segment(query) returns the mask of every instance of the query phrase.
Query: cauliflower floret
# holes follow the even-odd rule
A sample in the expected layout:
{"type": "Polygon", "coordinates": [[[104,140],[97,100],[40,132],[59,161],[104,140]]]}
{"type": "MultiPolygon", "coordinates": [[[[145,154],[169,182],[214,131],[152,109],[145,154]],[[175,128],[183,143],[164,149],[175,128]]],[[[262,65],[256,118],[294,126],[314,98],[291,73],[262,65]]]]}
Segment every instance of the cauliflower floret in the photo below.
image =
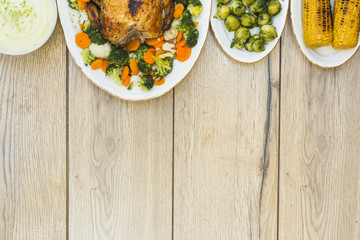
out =
{"type": "Polygon", "coordinates": [[[164,38],[166,41],[175,39],[177,36],[179,32],[177,28],[171,28],[165,32],[164,33],[164,38]]]}
{"type": "Polygon", "coordinates": [[[172,48],[175,48],[175,45],[170,43],[165,42],[163,45],[162,49],[166,51],[175,52],[177,51],[172,48]]]}
{"type": "Polygon", "coordinates": [[[140,83],[141,79],[142,78],[138,75],[133,75],[135,76],[131,76],[131,82],[136,83],[136,84],[140,83]]]}
{"type": "Polygon", "coordinates": [[[89,18],[86,12],[87,11],[82,10],[81,9],[80,14],[79,24],[83,24],[85,21],[89,20],[89,18]]]}
{"type": "Polygon", "coordinates": [[[111,51],[111,45],[108,43],[107,43],[103,45],[98,45],[94,43],[92,43],[89,48],[92,54],[97,58],[106,59],[108,58],[111,51]]]}
{"type": "Polygon", "coordinates": [[[132,52],[130,52],[129,55],[130,59],[136,59],[136,54],[132,52]]]}
{"type": "Polygon", "coordinates": [[[79,24],[80,20],[80,14],[81,16],[80,12],[71,8],[69,8],[69,13],[73,26],[74,27],[79,31],[81,31],[79,24]]]}
{"type": "Polygon", "coordinates": [[[81,23],[82,25],[85,21],[89,20],[87,13],[85,11],[81,11],[75,10],[71,8],[69,8],[69,14],[74,27],[79,31],[81,31],[80,26],[81,23]]]}

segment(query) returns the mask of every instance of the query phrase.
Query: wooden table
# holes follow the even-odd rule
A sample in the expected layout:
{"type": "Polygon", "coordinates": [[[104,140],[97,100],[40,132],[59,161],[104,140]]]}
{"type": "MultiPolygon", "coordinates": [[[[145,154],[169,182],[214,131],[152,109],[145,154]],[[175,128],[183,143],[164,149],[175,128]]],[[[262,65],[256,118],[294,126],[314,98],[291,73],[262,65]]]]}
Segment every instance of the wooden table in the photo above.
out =
{"type": "Polygon", "coordinates": [[[74,63],[66,48],[62,31],[59,24],[50,41],[38,51],[24,57],[11,57],[0,55],[0,147],[0,240],[48,240],[52,239],[93,240],[98,239],[125,240],[216,240],[275,239],[356,240],[360,238],[360,53],[342,67],[325,70],[311,64],[300,52],[288,21],[282,41],[269,57],[255,64],[240,64],[226,56],[210,32],[199,61],[185,80],[171,92],[155,100],[137,103],[118,100],[91,84],[74,63]]]}

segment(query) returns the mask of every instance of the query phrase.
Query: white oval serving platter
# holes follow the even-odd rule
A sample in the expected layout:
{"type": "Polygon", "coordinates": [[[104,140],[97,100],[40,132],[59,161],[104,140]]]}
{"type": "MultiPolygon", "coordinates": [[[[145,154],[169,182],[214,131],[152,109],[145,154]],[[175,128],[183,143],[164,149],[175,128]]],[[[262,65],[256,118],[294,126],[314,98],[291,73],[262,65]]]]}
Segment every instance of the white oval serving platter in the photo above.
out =
{"type": "MultiPolygon", "coordinates": [[[[286,22],[287,15],[289,6],[289,0],[280,0],[282,7],[282,11],[277,15],[273,19],[273,25],[277,28],[278,37],[269,43],[265,46],[266,50],[260,53],[253,52],[249,52],[244,49],[240,50],[235,48],[230,48],[230,46],[234,36],[234,32],[228,32],[224,24],[224,20],[214,19],[215,14],[216,16],[218,0],[212,0],[211,20],[211,26],[215,35],[215,37],[225,52],[231,57],[236,60],[240,62],[249,63],[253,63],[261,60],[267,56],[275,47],[282,35],[286,22]]],[[[259,28],[251,29],[251,33],[254,34],[259,33],[259,28]]]]}
{"type": "MultiPolygon", "coordinates": [[[[291,1],[291,17],[293,28],[294,33],[301,50],[305,56],[309,59],[310,62],[324,68],[330,68],[337,67],[347,62],[357,51],[360,45],[360,41],[356,47],[348,50],[335,50],[332,46],[328,46],[316,49],[312,49],[307,47],[304,42],[303,37],[302,14],[302,0],[298,0],[296,1],[291,1]]],[[[334,0],[331,0],[332,8],[334,5],[334,0]]]]}
{"type": "Polygon", "coordinates": [[[198,27],[199,33],[199,38],[198,43],[192,50],[192,55],[186,62],[182,63],[175,60],[173,70],[166,78],[166,82],[161,86],[155,86],[151,91],[147,92],[142,91],[139,87],[134,87],[132,91],[128,91],[126,87],[116,85],[114,81],[109,77],[108,77],[100,70],[92,70],[90,66],[86,67],[83,62],[82,58],[80,54],[82,49],[76,46],[75,41],[75,35],[79,32],[73,27],[68,10],[68,0],[57,0],[60,19],[65,36],[68,49],[76,63],[82,70],[87,77],[97,86],[112,95],[121,99],[134,101],[147,100],[162,96],[173,88],[190,72],[199,56],[206,39],[209,27],[209,20],[211,9],[211,2],[209,1],[203,0],[203,11],[197,19],[199,23],[198,27]]]}

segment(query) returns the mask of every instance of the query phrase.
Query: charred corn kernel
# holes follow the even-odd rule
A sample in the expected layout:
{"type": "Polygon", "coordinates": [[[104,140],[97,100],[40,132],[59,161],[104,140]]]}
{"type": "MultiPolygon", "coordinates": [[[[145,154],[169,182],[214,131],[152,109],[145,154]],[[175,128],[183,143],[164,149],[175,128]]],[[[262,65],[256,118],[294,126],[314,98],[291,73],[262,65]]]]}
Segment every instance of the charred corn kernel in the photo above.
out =
{"type": "Polygon", "coordinates": [[[360,20],[360,0],[335,0],[334,17],[334,35],[333,44],[332,44],[335,49],[347,49],[352,48],[357,46],[359,36],[360,20]]]}
{"type": "Polygon", "coordinates": [[[333,35],[332,28],[331,9],[330,0],[303,0],[303,32],[305,45],[311,48],[316,48],[329,45],[332,43],[333,35]]]}

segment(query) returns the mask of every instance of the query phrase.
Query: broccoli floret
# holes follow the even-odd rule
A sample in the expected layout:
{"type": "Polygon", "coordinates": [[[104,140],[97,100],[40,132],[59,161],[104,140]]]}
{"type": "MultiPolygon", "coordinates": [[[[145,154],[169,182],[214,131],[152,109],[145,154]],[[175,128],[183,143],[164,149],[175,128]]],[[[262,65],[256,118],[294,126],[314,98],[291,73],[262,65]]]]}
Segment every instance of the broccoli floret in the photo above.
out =
{"type": "Polygon", "coordinates": [[[86,32],[91,40],[91,42],[96,44],[98,45],[102,45],[108,42],[106,39],[104,39],[100,31],[98,30],[94,27],[90,25],[84,32],[86,32]]]}
{"type": "Polygon", "coordinates": [[[181,3],[182,4],[186,7],[188,4],[189,0],[176,0],[177,3],[181,3]]]}
{"type": "Polygon", "coordinates": [[[83,59],[83,61],[85,65],[86,66],[90,65],[92,62],[96,60],[96,58],[91,52],[89,48],[87,48],[82,50],[81,55],[83,59]]]}
{"type": "Polygon", "coordinates": [[[88,18],[84,23],[84,26],[82,30],[83,32],[87,32],[89,30],[90,26],[91,26],[90,21],[88,18]]]}
{"type": "Polygon", "coordinates": [[[136,56],[135,59],[138,65],[139,70],[144,73],[146,74],[150,74],[152,70],[152,65],[145,62],[144,59],[144,54],[151,48],[150,46],[146,44],[143,44],[134,52],[136,56]]]}
{"type": "Polygon", "coordinates": [[[157,67],[155,74],[156,77],[164,77],[166,76],[172,71],[173,67],[173,59],[163,59],[159,57],[153,57],[154,60],[157,67]]]}
{"type": "Polygon", "coordinates": [[[186,32],[191,29],[196,27],[195,26],[195,25],[193,21],[192,22],[191,13],[187,10],[185,10],[181,16],[180,15],[179,22],[178,21],[177,26],[178,30],[182,32],[186,32]]]}
{"type": "Polygon", "coordinates": [[[192,15],[196,17],[198,17],[201,13],[203,9],[202,4],[200,1],[201,0],[188,0],[189,4],[187,8],[191,14],[192,15]]]}
{"type": "Polygon", "coordinates": [[[143,75],[141,78],[141,80],[139,84],[140,88],[144,91],[149,91],[153,88],[154,84],[154,79],[149,75],[143,75]]]}
{"type": "Polygon", "coordinates": [[[125,49],[121,48],[117,49],[115,49],[111,50],[110,54],[108,58],[108,62],[111,64],[114,64],[120,67],[123,66],[128,65],[129,63],[129,54],[125,49]]]}
{"type": "Polygon", "coordinates": [[[76,0],[68,0],[69,4],[69,7],[75,10],[78,10],[78,1],[76,0]]]}
{"type": "Polygon", "coordinates": [[[136,60],[139,61],[142,59],[143,59],[144,55],[151,47],[149,45],[145,44],[141,44],[140,46],[134,53],[136,56],[136,60]]]}
{"type": "Polygon", "coordinates": [[[192,48],[196,46],[198,42],[199,35],[199,31],[195,28],[193,28],[189,30],[185,35],[185,40],[187,44],[188,47],[192,48]]]}
{"type": "Polygon", "coordinates": [[[130,91],[134,88],[133,87],[134,83],[132,81],[127,89],[130,91]]]}
{"type": "Polygon", "coordinates": [[[106,76],[108,76],[112,78],[115,82],[117,85],[121,85],[120,70],[120,68],[114,64],[112,64],[108,66],[106,70],[106,76]]]}
{"type": "Polygon", "coordinates": [[[147,74],[151,74],[152,70],[152,65],[147,63],[142,59],[138,61],[137,60],[138,67],[141,72],[147,74]]]}

